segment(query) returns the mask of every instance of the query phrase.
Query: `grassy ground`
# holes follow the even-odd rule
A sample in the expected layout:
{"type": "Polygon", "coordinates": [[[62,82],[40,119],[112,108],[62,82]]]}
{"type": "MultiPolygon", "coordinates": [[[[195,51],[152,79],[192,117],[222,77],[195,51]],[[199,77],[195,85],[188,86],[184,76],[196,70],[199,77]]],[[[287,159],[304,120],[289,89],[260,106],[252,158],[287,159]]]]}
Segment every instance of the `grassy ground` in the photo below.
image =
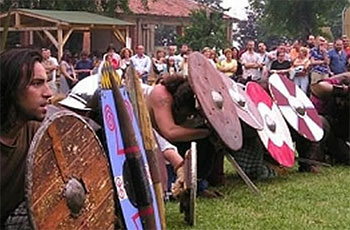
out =
{"type": "Polygon", "coordinates": [[[294,170],[288,175],[281,178],[277,178],[266,181],[255,183],[263,195],[259,197],[255,196],[233,171],[226,162],[225,166],[228,179],[228,184],[217,189],[225,194],[224,198],[212,200],[204,199],[197,199],[197,204],[196,225],[192,228],[185,223],[183,219],[183,215],[179,213],[179,205],[175,202],[169,202],[166,204],[167,224],[167,229],[239,229],[256,230],[260,229],[269,230],[276,229],[280,230],[284,229],[288,230],[295,229],[319,230],[324,229],[337,230],[350,229],[350,167],[342,167],[322,168],[320,174],[299,173],[294,170]]]}

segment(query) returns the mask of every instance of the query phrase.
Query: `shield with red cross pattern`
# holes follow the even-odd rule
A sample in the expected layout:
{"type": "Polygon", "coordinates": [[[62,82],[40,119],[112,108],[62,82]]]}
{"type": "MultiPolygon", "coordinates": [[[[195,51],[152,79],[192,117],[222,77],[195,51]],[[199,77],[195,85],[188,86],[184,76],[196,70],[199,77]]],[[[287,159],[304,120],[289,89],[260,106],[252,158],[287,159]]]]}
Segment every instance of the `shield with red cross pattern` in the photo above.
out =
{"type": "Polygon", "coordinates": [[[259,136],[263,144],[266,148],[272,157],[280,164],[284,166],[289,167],[293,166],[294,162],[294,150],[292,141],[290,133],[288,127],[279,110],[277,106],[272,99],[264,89],[257,83],[253,82],[249,82],[246,87],[246,92],[250,97],[257,107],[259,112],[263,119],[264,127],[262,131],[258,131],[259,136]]]}
{"type": "Polygon", "coordinates": [[[270,92],[275,102],[278,106],[283,115],[287,121],[297,132],[308,140],[316,142],[321,140],[324,134],[321,120],[318,114],[311,101],[302,90],[291,81],[285,77],[275,74],[270,76],[269,81],[269,86],[270,92]]]}

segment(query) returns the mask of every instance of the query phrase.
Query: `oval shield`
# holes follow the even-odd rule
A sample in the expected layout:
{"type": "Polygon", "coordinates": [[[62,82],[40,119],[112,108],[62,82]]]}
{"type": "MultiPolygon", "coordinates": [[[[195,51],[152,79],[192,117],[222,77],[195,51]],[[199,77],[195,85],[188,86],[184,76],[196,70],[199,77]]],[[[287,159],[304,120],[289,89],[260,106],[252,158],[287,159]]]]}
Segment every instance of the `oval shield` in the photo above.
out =
{"type": "Polygon", "coordinates": [[[102,147],[97,137],[92,129],[80,116],[68,111],[60,111],[45,120],[33,139],[27,158],[26,191],[26,200],[31,224],[34,229],[114,229],[116,221],[113,186],[113,182],[110,173],[109,165],[102,147]]]}
{"type": "Polygon", "coordinates": [[[238,118],[236,108],[229,94],[229,91],[221,75],[207,59],[207,58],[198,52],[194,52],[189,57],[189,74],[188,78],[191,86],[206,117],[221,139],[231,150],[239,150],[242,146],[242,132],[240,122],[238,118]]]}
{"type": "Polygon", "coordinates": [[[263,128],[263,121],[261,116],[257,108],[253,102],[247,94],[241,87],[241,86],[231,79],[225,76],[223,76],[224,80],[228,87],[230,96],[235,104],[236,105],[237,113],[240,119],[253,128],[258,130],[262,130],[263,128]]]}
{"type": "Polygon", "coordinates": [[[319,116],[317,111],[313,105],[311,101],[302,90],[291,81],[285,77],[277,74],[272,74],[269,79],[269,89],[272,96],[275,102],[278,106],[288,123],[301,135],[307,139],[311,141],[319,141],[323,138],[324,132],[322,126],[322,122],[319,116]]]}
{"type": "Polygon", "coordinates": [[[263,144],[275,160],[282,165],[288,167],[292,167],[294,163],[294,152],[293,145],[290,133],[287,125],[276,105],[266,91],[257,83],[253,82],[248,82],[246,89],[247,93],[251,98],[256,105],[263,119],[264,125],[264,129],[258,132],[259,136],[263,144]]]}

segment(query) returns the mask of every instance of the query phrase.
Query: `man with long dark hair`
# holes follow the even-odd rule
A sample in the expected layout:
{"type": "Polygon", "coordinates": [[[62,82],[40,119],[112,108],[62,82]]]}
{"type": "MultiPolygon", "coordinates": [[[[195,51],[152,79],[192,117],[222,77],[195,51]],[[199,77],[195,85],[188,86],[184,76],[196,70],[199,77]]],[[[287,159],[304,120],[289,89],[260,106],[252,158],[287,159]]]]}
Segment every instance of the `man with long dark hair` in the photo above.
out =
{"type": "Polygon", "coordinates": [[[0,182],[1,186],[0,195],[1,211],[1,229],[14,229],[18,228],[25,229],[29,227],[24,201],[24,180],[26,155],[33,137],[40,123],[35,121],[42,121],[46,115],[48,100],[52,95],[52,93],[47,82],[47,75],[45,69],[41,63],[42,59],[40,52],[29,49],[12,49],[4,52],[0,54],[0,69],[1,73],[0,80],[0,111],[1,115],[0,138],[0,152],[1,178],[0,182]]]}
{"type": "Polygon", "coordinates": [[[214,197],[218,195],[207,190],[207,182],[206,180],[211,170],[213,163],[213,157],[215,153],[215,146],[209,141],[210,131],[203,121],[203,119],[196,119],[201,117],[195,105],[195,99],[194,94],[187,80],[181,75],[174,74],[164,79],[160,84],[156,85],[147,99],[147,101],[151,117],[154,128],[166,139],[176,146],[180,154],[184,156],[186,151],[190,148],[190,141],[197,141],[198,157],[198,165],[197,169],[199,182],[199,194],[208,197],[214,197]]]}

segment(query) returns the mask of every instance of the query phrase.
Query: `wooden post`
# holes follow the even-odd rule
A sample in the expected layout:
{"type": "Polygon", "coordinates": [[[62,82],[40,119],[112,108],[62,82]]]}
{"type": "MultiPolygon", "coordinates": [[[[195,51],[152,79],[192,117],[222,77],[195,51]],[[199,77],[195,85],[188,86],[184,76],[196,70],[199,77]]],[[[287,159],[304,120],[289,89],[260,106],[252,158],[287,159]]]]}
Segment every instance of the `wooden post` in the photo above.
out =
{"type": "Polygon", "coordinates": [[[150,25],[149,38],[149,53],[153,53],[155,50],[155,25],[153,24],[150,25]]]}
{"type": "Polygon", "coordinates": [[[92,52],[91,51],[91,35],[90,31],[87,31],[83,33],[83,50],[87,52],[88,53],[92,52]]]}
{"type": "Polygon", "coordinates": [[[63,40],[63,31],[62,29],[58,29],[57,33],[58,43],[57,41],[58,47],[57,46],[58,52],[58,59],[60,62],[62,55],[63,57],[63,45],[64,47],[63,40]]]}
{"type": "Polygon", "coordinates": [[[34,43],[34,32],[33,31],[29,31],[29,45],[33,45],[34,43]]]}
{"type": "Polygon", "coordinates": [[[15,15],[15,26],[16,28],[20,27],[21,22],[19,13],[16,12],[15,15]]]}

